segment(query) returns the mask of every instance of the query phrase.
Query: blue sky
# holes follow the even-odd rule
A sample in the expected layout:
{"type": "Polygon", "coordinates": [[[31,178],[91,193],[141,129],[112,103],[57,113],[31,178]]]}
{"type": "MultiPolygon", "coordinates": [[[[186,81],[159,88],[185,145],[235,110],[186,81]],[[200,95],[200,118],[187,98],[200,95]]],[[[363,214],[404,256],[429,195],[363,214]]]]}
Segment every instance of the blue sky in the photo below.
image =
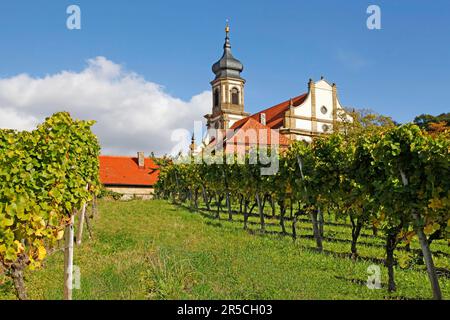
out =
{"type": "Polygon", "coordinates": [[[243,76],[246,80],[246,110],[253,112],[305,92],[308,78],[318,79],[323,75],[331,82],[337,83],[341,102],[346,106],[370,108],[380,113],[386,114],[401,122],[409,121],[421,113],[437,114],[449,111],[448,94],[450,90],[450,2],[446,0],[420,1],[282,1],[215,1],[71,0],[42,0],[30,1],[16,0],[0,2],[0,78],[7,78],[24,72],[38,78],[65,70],[81,71],[85,66],[87,59],[103,56],[143,76],[146,80],[163,85],[168,93],[185,100],[210,88],[209,83],[213,78],[210,66],[221,56],[225,19],[230,18],[232,53],[243,62],[245,68],[243,76]],[[66,7],[71,4],[80,5],[82,13],[82,30],[71,31],[66,28],[66,7]],[[366,10],[369,4],[378,4],[382,11],[382,30],[368,30],[366,26],[366,10]]]}

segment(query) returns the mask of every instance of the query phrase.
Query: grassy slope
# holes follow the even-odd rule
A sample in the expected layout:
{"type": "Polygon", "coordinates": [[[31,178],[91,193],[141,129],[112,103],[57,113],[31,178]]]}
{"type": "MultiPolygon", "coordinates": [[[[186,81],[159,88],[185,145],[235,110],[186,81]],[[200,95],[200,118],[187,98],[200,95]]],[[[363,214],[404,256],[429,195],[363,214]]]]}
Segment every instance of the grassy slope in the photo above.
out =
{"type": "MultiPolygon", "coordinates": [[[[203,215],[179,208],[162,201],[141,201],[121,202],[101,201],[100,206],[100,216],[94,223],[95,240],[85,240],[81,248],[76,248],[75,263],[81,268],[81,290],[74,290],[74,299],[382,299],[386,297],[430,298],[430,291],[425,272],[396,269],[398,292],[390,297],[385,289],[371,290],[364,285],[367,279],[367,267],[374,262],[365,259],[355,262],[346,258],[317,253],[312,250],[314,241],[303,236],[294,243],[291,238],[272,234],[262,235],[257,232],[258,224],[251,225],[253,232],[244,231],[240,222],[217,221],[203,215]]],[[[29,274],[27,283],[32,299],[60,299],[63,280],[63,253],[58,253],[49,258],[45,268],[29,274]]],[[[325,225],[325,234],[342,241],[324,243],[325,250],[348,253],[350,244],[345,240],[350,238],[350,231],[345,226],[325,225]]],[[[360,253],[367,257],[383,257],[382,239],[370,237],[367,232],[361,238],[360,253]]],[[[444,297],[450,298],[450,280],[441,278],[444,297]]],[[[305,236],[311,234],[310,225],[306,222],[299,225],[300,235],[305,236]]],[[[0,288],[0,299],[11,297],[7,285],[0,288]]],[[[269,230],[280,231],[275,221],[270,221],[269,230]]],[[[385,268],[381,265],[383,285],[387,278],[385,268]]],[[[448,263],[448,258],[438,258],[438,263],[448,263]]],[[[439,245],[439,249],[448,250],[445,245],[439,245]]],[[[257,222],[256,216],[250,221],[257,222]]],[[[243,217],[234,217],[239,221],[243,217]]]]}

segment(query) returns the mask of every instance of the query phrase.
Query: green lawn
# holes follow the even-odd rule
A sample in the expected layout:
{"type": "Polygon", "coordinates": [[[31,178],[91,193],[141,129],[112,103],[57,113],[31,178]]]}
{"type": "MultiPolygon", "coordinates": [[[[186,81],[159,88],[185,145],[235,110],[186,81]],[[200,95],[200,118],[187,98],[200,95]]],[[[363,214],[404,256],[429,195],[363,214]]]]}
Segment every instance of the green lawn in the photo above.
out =
{"type": "MultiPolygon", "coordinates": [[[[81,290],[74,290],[74,299],[366,299],[431,298],[431,293],[427,277],[422,266],[412,265],[405,269],[396,268],[397,293],[390,295],[385,288],[387,273],[380,260],[383,288],[379,290],[371,290],[366,287],[368,266],[384,256],[383,239],[374,237],[367,231],[361,236],[359,248],[362,259],[356,261],[343,257],[349,250],[350,228],[344,225],[331,223],[325,225],[325,237],[334,240],[324,242],[324,251],[342,253],[342,256],[329,253],[319,254],[313,250],[314,242],[309,236],[312,228],[306,220],[299,224],[300,238],[294,243],[291,237],[277,234],[280,230],[276,220],[268,220],[268,232],[264,235],[258,232],[259,226],[252,223],[250,232],[242,229],[242,216],[235,216],[235,222],[227,222],[225,213],[220,221],[212,219],[207,212],[197,213],[175,206],[163,201],[141,201],[117,202],[104,200],[99,202],[99,215],[94,221],[94,240],[84,239],[82,246],[75,249],[75,263],[81,270],[81,290]]],[[[42,270],[27,273],[27,286],[32,299],[61,299],[63,279],[63,253],[59,252],[50,257],[42,270]]],[[[449,247],[443,243],[437,243],[432,249],[444,252],[436,258],[438,267],[448,268],[449,247]]],[[[0,285],[0,299],[14,298],[9,283],[0,285]]],[[[450,297],[450,279],[441,277],[440,281],[445,299],[450,297]]],[[[250,222],[258,222],[257,217],[251,217],[250,222]]]]}

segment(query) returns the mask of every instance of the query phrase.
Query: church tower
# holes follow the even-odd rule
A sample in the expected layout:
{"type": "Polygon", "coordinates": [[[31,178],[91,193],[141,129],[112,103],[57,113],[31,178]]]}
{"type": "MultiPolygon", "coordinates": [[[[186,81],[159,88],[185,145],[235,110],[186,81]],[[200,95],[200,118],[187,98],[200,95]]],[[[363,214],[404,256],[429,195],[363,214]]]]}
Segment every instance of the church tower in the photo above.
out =
{"type": "Polygon", "coordinates": [[[244,112],[244,90],[245,80],[240,76],[243,69],[243,64],[232,56],[229,34],[230,30],[228,23],[225,30],[226,34],[222,57],[212,66],[212,70],[215,75],[215,79],[211,82],[212,90],[212,113],[205,116],[207,120],[207,125],[208,129],[227,129],[231,127],[233,123],[250,115],[244,112]]]}

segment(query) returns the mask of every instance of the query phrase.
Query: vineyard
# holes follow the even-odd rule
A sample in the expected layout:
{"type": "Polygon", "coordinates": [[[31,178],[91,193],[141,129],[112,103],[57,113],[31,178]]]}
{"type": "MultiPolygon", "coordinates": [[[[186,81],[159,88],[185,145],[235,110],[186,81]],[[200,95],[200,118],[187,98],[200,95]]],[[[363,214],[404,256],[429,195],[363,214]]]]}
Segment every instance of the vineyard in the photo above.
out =
{"type": "Polygon", "coordinates": [[[12,278],[18,299],[27,299],[27,293],[24,280],[24,271],[39,269],[47,256],[62,247],[65,253],[65,298],[71,299],[72,279],[74,227],[75,215],[79,217],[78,233],[80,240],[87,206],[94,198],[99,189],[98,170],[98,157],[100,148],[96,137],[90,129],[94,122],[73,120],[68,113],[58,113],[47,119],[32,132],[18,132],[10,130],[0,130],[0,284],[6,278],[12,278]]]}
{"type": "Polygon", "coordinates": [[[252,162],[252,153],[259,150],[249,150],[244,164],[216,157],[226,157],[220,154],[198,161],[163,159],[159,161],[161,172],[156,192],[158,197],[189,206],[193,210],[200,210],[200,201],[217,220],[224,209],[230,221],[241,215],[244,230],[249,228],[249,217],[254,213],[258,214],[261,234],[267,232],[266,220],[270,216],[279,222],[279,232],[297,239],[299,223],[306,219],[310,222],[311,236],[315,242],[317,252],[324,253],[324,241],[328,240],[324,235],[325,217],[331,215],[343,223],[349,222],[351,230],[348,256],[355,260],[364,259],[357,251],[361,235],[369,228],[374,237],[383,239],[384,255],[383,260],[388,272],[388,292],[397,291],[394,271],[399,264],[426,271],[434,299],[443,299],[438,276],[449,277],[449,254],[432,248],[449,242],[450,227],[449,198],[450,177],[449,133],[429,134],[412,124],[397,126],[356,121],[348,127],[344,127],[337,133],[316,139],[312,144],[294,142],[288,150],[279,154],[279,170],[273,175],[261,175],[263,165],[252,162]],[[436,268],[436,259],[444,260],[444,265],[436,268]],[[285,225],[289,221],[290,231],[285,225]]]}
{"type": "Polygon", "coordinates": [[[156,200],[122,202],[111,200],[96,200],[100,192],[98,155],[100,147],[90,128],[94,122],[73,120],[68,113],[57,113],[31,132],[0,130],[0,297],[59,299],[85,298],[136,299],[275,299],[349,299],[371,298],[375,299],[448,298],[450,292],[449,131],[429,133],[412,124],[397,126],[387,123],[380,125],[380,119],[362,119],[342,128],[337,133],[317,138],[312,144],[296,142],[276,156],[278,168],[273,174],[266,175],[268,166],[254,161],[255,154],[266,150],[249,149],[241,164],[238,158],[218,153],[198,161],[192,157],[154,159],[160,165],[160,177],[155,190],[156,200]],[[383,264],[382,283],[373,282],[378,291],[366,288],[368,274],[383,264]],[[81,290],[73,289],[74,264],[82,270],[81,290]],[[95,212],[95,225],[89,222],[95,212]],[[84,224],[90,233],[82,233],[84,224]],[[92,239],[80,246],[87,236],[92,239]]]}
{"type": "MultiPolygon", "coordinates": [[[[428,299],[432,297],[422,265],[404,264],[408,252],[402,248],[396,251],[399,264],[396,268],[397,292],[387,293],[387,270],[382,267],[384,240],[382,234],[374,238],[371,228],[362,230],[358,244],[359,259],[354,260],[348,257],[351,235],[350,224],[327,214],[324,220],[324,231],[323,254],[315,250],[315,243],[310,231],[311,225],[307,217],[299,217],[296,224],[297,240],[293,242],[291,235],[283,236],[280,232],[278,217],[272,218],[270,206],[266,207],[266,233],[259,232],[259,217],[255,212],[249,215],[247,231],[242,229],[243,216],[233,212],[233,220],[229,222],[227,210],[221,210],[219,220],[215,218],[215,212],[209,212],[200,198],[199,211],[191,210],[185,205],[174,205],[164,200],[147,200],[119,201],[98,199],[98,212],[92,225],[92,239],[85,233],[82,246],[76,247],[74,261],[81,271],[80,287],[73,289],[73,300],[106,300],[229,299],[247,300],[258,299],[305,299],[309,300],[328,299],[395,299],[428,299]],[[382,289],[370,290],[366,285],[369,274],[366,270],[373,264],[380,265],[382,289]]],[[[62,290],[64,254],[60,251],[47,257],[44,268],[37,270],[26,270],[25,274],[29,299],[62,300],[62,290]]],[[[448,255],[444,256],[442,252],[450,253],[446,243],[439,239],[432,244],[437,269],[448,267],[448,255]]],[[[6,282],[0,289],[0,299],[15,299],[13,284],[6,282]]],[[[440,276],[440,282],[443,295],[447,300],[450,295],[450,277],[440,276]]],[[[285,223],[290,234],[292,222],[288,212],[285,223]]],[[[412,251],[418,249],[412,244],[412,251]]]]}

